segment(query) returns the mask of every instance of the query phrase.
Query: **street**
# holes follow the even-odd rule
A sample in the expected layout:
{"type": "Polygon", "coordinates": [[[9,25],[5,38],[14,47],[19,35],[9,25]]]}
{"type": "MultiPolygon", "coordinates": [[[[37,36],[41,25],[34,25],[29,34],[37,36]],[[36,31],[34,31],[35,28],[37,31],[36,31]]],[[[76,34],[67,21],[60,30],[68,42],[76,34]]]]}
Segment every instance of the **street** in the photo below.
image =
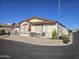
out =
{"type": "Polygon", "coordinates": [[[14,41],[10,40],[0,39],[0,59],[79,59],[79,38],[77,33],[74,33],[73,36],[73,44],[65,46],[48,46],[36,45],[22,42],[14,41]],[[6,55],[9,56],[11,57],[1,57],[1,55],[4,56],[6,55]]]}

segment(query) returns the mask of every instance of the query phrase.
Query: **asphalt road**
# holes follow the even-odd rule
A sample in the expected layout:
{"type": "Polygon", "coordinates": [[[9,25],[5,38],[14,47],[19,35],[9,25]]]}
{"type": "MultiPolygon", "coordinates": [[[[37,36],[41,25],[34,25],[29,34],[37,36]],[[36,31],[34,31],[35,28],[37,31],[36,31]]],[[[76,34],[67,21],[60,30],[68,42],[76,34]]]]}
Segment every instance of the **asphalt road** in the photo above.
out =
{"type": "Polygon", "coordinates": [[[73,35],[73,39],[74,41],[72,45],[64,46],[45,46],[30,44],[21,42],[8,40],[2,39],[0,39],[0,59],[79,59],[79,36],[78,38],[79,34],[78,36],[75,32],[73,35]],[[7,57],[8,56],[10,57],[7,57]]]}

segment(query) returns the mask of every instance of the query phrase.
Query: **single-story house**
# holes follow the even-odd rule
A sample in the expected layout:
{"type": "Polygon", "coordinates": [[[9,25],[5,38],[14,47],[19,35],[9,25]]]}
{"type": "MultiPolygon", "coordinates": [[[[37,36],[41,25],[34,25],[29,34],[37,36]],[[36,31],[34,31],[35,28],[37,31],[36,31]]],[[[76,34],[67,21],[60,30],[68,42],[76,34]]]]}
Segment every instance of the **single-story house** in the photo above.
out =
{"type": "Polygon", "coordinates": [[[4,29],[6,34],[9,33],[13,35],[18,34],[19,34],[19,25],[15,24],[14,27],[11,23],[10,25],[6,24],[0,24],[0,29],[4,29]]]}
{"type": "Polygon", "coordinates": [[[5,30],[5,33],[10,33],[8,32],[12,31],[11,25],[5,24],[0,24],[0,28],[5,30]]]}
{"type": "Polygon", "coordinates": [[[34,36],[36,34],[41,36],[39,37],[50,38],[52,37],[52,32],[55,31],[56,31],[56,33],[58,37],[64,35],[69,35],[69,29],[64,26],[64,25],[57,21],[53,20],[46,19],[38,17],[32,17],[28,19],[20,22],[19,25],[20,23],[20,35],[23,36],[34,36]]]}

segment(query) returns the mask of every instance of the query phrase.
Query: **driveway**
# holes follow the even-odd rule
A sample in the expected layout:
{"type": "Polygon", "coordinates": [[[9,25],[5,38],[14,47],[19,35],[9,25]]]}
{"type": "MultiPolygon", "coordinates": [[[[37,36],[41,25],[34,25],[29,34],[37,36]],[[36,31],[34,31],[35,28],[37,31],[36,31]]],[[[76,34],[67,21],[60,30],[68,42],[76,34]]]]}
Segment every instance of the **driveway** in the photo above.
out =
{"type": "Polygon", "coordinates": [[[0,58],[5,59],[79,59],[79,39],[78,41],[79,38],[77,33],[74,33],[73,36],[73,40],[74,40],[73,44],[64,46],[50,46],[38,45],[27,43],[21,42],[10,40],[4,39],[0,39],[0,54],[0,58]],[[8,57],[1,57],[2,56],[10,56],[8,57]]]}

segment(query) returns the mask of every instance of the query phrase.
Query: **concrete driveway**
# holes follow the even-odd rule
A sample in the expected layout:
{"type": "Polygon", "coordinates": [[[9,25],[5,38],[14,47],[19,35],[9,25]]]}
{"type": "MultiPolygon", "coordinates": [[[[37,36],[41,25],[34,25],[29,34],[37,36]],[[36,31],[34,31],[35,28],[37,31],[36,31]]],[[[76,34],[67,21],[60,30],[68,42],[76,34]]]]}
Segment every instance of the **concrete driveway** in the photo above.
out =
{"type": "Polygon", "coordinates": [[[47,46],[37,45],[21,42],[15,41],[3,39],[0,39],[0,58],[5,59],[79,59],[79,38],[77,34],[75,32],[73,35],[73,39],[74,41],[72,45],[62,46],[47,46]],[[10,57],[5,57],[5,56],[9,56],[10,57]]]}

